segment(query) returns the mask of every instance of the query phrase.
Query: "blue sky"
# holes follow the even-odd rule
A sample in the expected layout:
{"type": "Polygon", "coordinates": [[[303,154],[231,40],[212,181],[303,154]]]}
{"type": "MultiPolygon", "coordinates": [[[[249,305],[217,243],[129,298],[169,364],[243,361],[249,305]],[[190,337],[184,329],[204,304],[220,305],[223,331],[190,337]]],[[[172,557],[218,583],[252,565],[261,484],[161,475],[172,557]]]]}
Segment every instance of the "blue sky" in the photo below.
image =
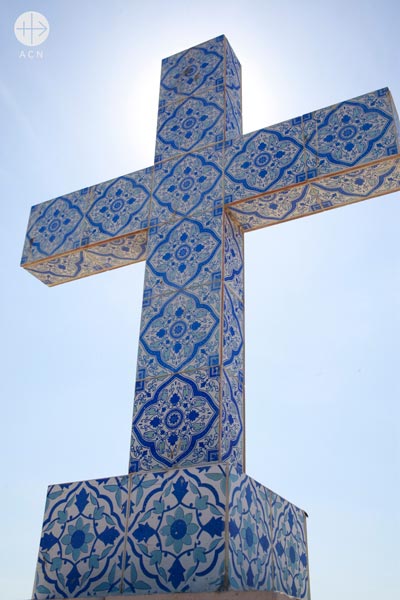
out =
{"type": "MultiPolygon", "coordinates": [[[[1,237],[1,347],[3,492],[1,496],[0,597],[21,600],[31,595],[47,484],[122,474],[127,470],[138,333],[144,266],[140,264],[50,289],[18,267],[31,204],[152,165],[161,59],[224,32],[242,64],[244,133],[386,86],[400,107],[400,49],[398,39],[400,6],[396,0],[278,1],[192,1],[67,0],[7,1],[2,4],[0,27],[1,237]],[[43,58],[24,59],[12,29],[18,15],[30,9],[44,13],[50,24],[50,36],[41,47],[43,58]]],[[[398,592],[399,552],[399,427],[400,251],[399,247],[400,193],[394,194],[246,235],[246,417],[248,474],[307,510],[312,600],[342,600],[394,598],[398,592]]]]}

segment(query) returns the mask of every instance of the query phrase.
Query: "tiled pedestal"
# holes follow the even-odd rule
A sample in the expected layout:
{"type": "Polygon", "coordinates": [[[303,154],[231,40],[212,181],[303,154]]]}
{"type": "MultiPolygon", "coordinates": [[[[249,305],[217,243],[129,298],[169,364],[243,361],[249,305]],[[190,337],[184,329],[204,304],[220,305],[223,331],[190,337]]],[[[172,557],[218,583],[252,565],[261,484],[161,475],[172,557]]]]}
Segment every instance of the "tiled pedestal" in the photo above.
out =
{"type": "Polygon", "coordinates": [[[299,598],[309,598],[306,528],[306,516],[304,512],[244,474],[239,474],[230,466],[220,464],[211,466],[156,472],[141,472],[121,477],[50,486],[48,494],[35,582],[34,599],[87,597],[138,596],[145,594],[184,593],[208,593],[226,590],[251,590],[279,592],[299,598]]]}

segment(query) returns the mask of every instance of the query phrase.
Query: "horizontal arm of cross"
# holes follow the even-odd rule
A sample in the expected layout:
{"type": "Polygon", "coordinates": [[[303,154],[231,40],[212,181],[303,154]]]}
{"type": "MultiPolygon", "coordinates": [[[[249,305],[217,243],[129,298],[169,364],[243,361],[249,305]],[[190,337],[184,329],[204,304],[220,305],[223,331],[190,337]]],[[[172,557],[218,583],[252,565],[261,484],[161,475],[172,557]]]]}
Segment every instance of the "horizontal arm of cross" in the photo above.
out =
{"type": "MultiPolygon", "coordinates": [[[[223,160],[214,172],[224,178],[224,196],[214,202],[231,213],[244,230],[256,229],[392,192],[400,189],[400,126],[390,92],[385,88],[357,98],[215,145],[223,160]]],[[[155,174],[165,162],[34,206],[31,211],[21,265],[49,286],[51,286],[146,259],[147,232],[153,224],[152,209],[160,185],[155,174]]],[[[197,149],[182,156],[202,155],[197,149]]],[[[203,160],[205,169],[212,169],[211,163],[203,160]]]]}

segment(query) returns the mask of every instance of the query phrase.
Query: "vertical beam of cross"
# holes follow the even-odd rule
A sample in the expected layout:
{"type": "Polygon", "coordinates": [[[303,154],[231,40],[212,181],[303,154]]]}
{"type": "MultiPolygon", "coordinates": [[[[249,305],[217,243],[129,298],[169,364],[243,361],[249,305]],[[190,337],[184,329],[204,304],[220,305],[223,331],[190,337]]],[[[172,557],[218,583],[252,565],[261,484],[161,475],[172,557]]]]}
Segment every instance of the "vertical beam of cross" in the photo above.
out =
{"type": "Polygon", "coordinates": [[[237,224],[223,211],[224,197],[223,181],[224,141],[241,135],[240,82],[240,66],[225,38],[222,37],[164,60],[162,66],[153,189],[145,279],[132,433],[130,471],[177,465],[187,466],[230,460],[243,469],[243,316],[243,233],[237,224]]]}

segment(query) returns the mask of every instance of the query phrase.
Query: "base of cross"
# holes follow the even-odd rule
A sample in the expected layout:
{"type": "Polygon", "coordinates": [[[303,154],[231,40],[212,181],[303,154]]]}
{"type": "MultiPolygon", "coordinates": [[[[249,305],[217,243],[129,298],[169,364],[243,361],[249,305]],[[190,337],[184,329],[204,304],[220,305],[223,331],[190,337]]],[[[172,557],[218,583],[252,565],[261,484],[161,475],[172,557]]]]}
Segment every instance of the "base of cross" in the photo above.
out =
{"type": "Polygon", "coordinates": [[[185,592],[185,599],[201,597],[222,600],[232,600],[237,597],[253,600],[282,600],[288,597],[309,598],[309,582],[306,525],[306,513],[230,465],[219,463],[187,468],[133,473],[124,476],[49,486],[33,595],[35,599],[91,597],[110,598],[121,596],[138,600],[143,595],[153,594],[153,599],[177,599],[185,592]]]}
{"type": "MultiPolygon", "coordinates": [[[[211,592],[205,593],[181,593],[159,594],[154,594],[151,596],[151,600],[293,600],[293,597],[280,592],[258,591],[232,591],[211,592]]],[[[149,594],[143,594],[141,595],[124,595],[124,600],[149,600],[149,594]]],[[[107,596],[96,597],[100,600],[114,600],[122,596],[109,595],[107,596]]],[[[83,600],[90,600],[88,597],[80,599],[83,600]]]]}

